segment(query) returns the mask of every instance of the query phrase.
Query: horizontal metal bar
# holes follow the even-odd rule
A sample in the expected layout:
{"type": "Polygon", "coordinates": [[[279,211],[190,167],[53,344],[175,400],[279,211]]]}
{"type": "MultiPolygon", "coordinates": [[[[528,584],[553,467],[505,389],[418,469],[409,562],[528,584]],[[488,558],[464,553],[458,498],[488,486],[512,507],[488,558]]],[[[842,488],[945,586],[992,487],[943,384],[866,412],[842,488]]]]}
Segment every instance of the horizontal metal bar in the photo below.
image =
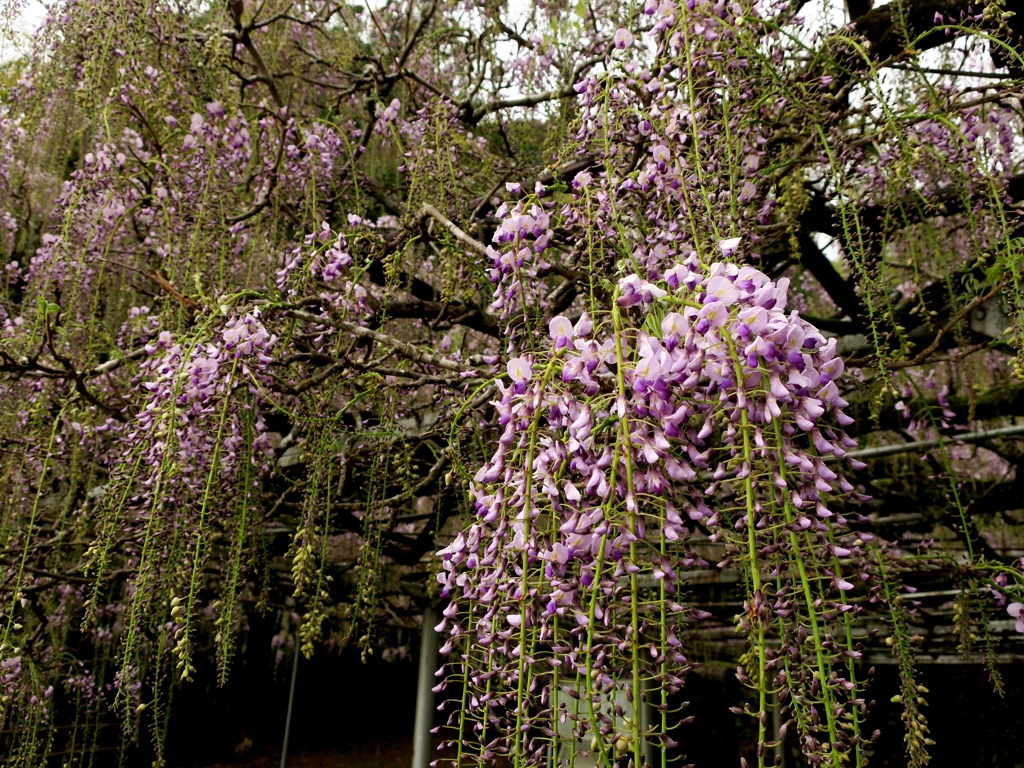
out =
{"type": "MultiPolygon", "coordinates": [[[[937,447],[941,444],[974,443],[996,438],[1024,435],[1024,425],[1014,425],[995,429],[940,437],[932,439],[915,441],[901,444],[880,446],[849,452],[843,458],[863,459],[868,458],[875,458],[937,447]]],[[[837,460],[832,458],[827,460],[837,460]]]]}

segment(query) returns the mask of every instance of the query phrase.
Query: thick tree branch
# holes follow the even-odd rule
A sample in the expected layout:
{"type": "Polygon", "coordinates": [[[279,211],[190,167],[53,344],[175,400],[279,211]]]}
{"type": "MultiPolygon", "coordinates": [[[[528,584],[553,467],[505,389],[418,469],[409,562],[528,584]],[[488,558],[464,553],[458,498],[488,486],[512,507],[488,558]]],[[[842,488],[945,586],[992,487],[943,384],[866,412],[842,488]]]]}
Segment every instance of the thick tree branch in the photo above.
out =
{"type": "Polygon", "coordinates": [[[798,235],[801,264],[808,270],[843,313],[852,319],[854,333],[864,328],[864,321],[867,314],[862,301],[855,291],[855,282],[843,278],[809,235],[803,232],[798,235]]]}
{"type": "Polygon", "coordinates": [[[854,19],[853,24],[857,32],[869,41],[872,59],[879,61],[902,55],[912,42],[915,51],[923,51],[940,46],[950,40],[936,21],[936,13],[957,20],[961,12],[971,7],[978,11],[987,4],[984,0],[969,2],[965,0],[903,0],[872,9],[854,19]]]}
{"type": "Polygon", "coordinates": [[[493,337],[499,337],[498,322],[497,318],[474,307],[459,303],[452,303],[436,301],[422,301],[392,300],[387,305],[387,316],[395,318],[415,318],[433,322],[442,322],[464,326],[493,337]]]}

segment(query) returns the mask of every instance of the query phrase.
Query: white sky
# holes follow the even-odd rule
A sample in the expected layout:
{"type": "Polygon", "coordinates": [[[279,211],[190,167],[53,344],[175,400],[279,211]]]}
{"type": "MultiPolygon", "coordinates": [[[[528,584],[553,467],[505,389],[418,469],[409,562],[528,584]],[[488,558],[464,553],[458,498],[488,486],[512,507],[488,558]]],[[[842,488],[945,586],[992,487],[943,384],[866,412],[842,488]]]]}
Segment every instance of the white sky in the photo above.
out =
{"type": "Polygon", "coordinates": [[[31,36],[41,25],[46,14],[46,5],[44,0],[8,0],[0,3],[0,11],[5,11],[12,5],[22,5],[15,13],[9,28],[0,30],[0,63],[6,62],[19,55],[26,50],[31,36]]]}
{"type": "Polygon", "coordinates": [[[0,15],[5,15],[11,6],[22,6],[16,14],[9,29],[0,28],[0,63],[4,63],[18,56],[27,46],[28,39],[31,35],[41,24],[46,12],[46,6],[43,0],[0,0],[0,15]]]}

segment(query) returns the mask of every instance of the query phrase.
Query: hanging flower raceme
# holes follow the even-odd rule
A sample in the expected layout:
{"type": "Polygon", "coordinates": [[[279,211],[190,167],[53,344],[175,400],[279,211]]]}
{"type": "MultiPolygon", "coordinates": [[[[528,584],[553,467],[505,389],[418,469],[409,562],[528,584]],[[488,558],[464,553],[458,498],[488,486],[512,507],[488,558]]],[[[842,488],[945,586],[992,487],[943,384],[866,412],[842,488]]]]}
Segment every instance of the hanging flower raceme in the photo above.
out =
{"type": "MultiPolygon", "coordinates": [[[[135,381],[147,395],[135,417],[113,433],[124,461],[111,476],[98,505],[106,531],[86,555],[92,568],[102,568],[117,545],[139,559],[140,566],[133,576],[125,623],[129,633],[123,649],[119,678],[125,682],[134,676],[141,643],[137,638],[149,629],[148,607],[156,603],[162,578],[186,585],[169,603],[178,673],[183,681],[191,678],[192,633],[200,608],[198,595],[206,586],[205,564],[209,555],[212,526],[230,521],[242,531],[255,501],[255,479],[267,473],[272,455],[264,419],[261,388],[268,385],[271,350],[278,338],[265,329],[258,310],[230,315],[226,321],[217,316],[207,318],[195,336],[177,336],[164,329],[144,347],[145,357],[135,381]],[[182,542],[177,557],[169,557],[151,545],[154,532],[173,528],[182,542]],[[119,545],[112,538],[114,531],[128,535],[128,543],[119,545]],[[135,518],[129,523],[113,523],[129,515],[135,518]]],[[[225,666],[232,650],[239,587],[237,573],[244,538],[234,540],[229,558],[233,569],[226,581],[217,620],[226,627],[217,636],[219,660],[225,666]]],[[[120,710],[130,717],[135,705],[125,684],[116,691],[120,710]]]]}
{"type": "Polygon", "coordinates": [[[472,491],[478,519],[441,552],[443,593],[451,599],[440,629],[446,634],[447,674],[440,686],[458,691],[451,722],[458,729],[457,750],[487,763],[504,754],[520,765],[546,765],[551,753],[561,766],[585,751],[609,767],[628,754],[637,767],[654,752],[674,753],[678,689],[692,664],[684,643],[687,627],[710,615],[686,604],[683,592],[687,571],[706,569],[712,552],[743,572],[747,598],[737,624],[750,645],[736,676],[755,693],[743,710],[757,719],[759,764],[770,745],[766,729],[768,692],[777,690],[812,762],[859,764],[861,700],[852,662],[859,654],[845,628],[867,586],[861,551],[871,536],[848,533],[843,517],[830,509],[830,499],[854,493],[833,462],[855,444],[841,429],[849,421],[836,382],[844,371],[834,343],[786,307],[788,280],[772,281],[752,267],[721,263],[704,266],[693,255],[654,284],[632,274],[619,281],[612,310],[601,318],[552,318],[547,353],[512,358],[495,404],[502,433],[496,452],[474,477],[472,491]]]}

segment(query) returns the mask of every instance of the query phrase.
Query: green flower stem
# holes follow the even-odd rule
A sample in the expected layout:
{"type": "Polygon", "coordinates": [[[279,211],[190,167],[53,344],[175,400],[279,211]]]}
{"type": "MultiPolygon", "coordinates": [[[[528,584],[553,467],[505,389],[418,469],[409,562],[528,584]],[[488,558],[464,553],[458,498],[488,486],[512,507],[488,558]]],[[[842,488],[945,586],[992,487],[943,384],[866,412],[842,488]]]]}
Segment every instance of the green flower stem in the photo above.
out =
{"type": "MultiPolygon", "coordinates": [[[[520,589],[519,657],[518,664],[516,729],[514,745],[514,768],[520,768],[524,709],[523,703],[525,692],[528,688],[524,683],[526,672],[527,640],[527,622],[529,562],[527,550],[531,529],[531,508],[533,483],[532,469],[538,438],[540,418],[543,408],[543,399],[538,395],[536,408],[532,416],[530,427],[529,442],[525,466],[524,519],[524,547],[521,558],[522,575],[520,589]]],[[[545,370],[541,383],[541,391],[544,391],[556,366],[557,356],[552,355],[545,370]]]]}
{"type": "MultiPolygon", "coordinates": [[[[214,484],[217,474],[220,451],[229,408],[231,392],[239,358],[235,358],[225,386],[226,391],[221,409],[216,437],[198,522],[197,534],[193,556],[193,565],[186,605],[183,635],[187,641],[195,605],[195,601],[199,588],[201,564],[203,556],[204,536],[204,526],[209,508],[214,484]]],[[[181,679],[187,679],[190,674],[190,654],[186,652],[183,658],[185,662],[181,679]]]]}
{"type": "MultiPolygon", "coordinates": [[[[634,765],[638,767],[642,765],[642,747],[640,733],[640,715],[641,699],[639,653],[640,643],[637,574],[635,570],[630,573],[631,609],[631,650],[633,710],[632,722],[634,765]]],[[[612,303],[612,310],[617,367],[617,383],[620,398],[625,401],[626,396],[624,374],[625,364],[622,340],[621,316],[617,303],[612,303]]],[[[633,496],[632,453],[628,414],[622,414],[619,421],[624,449],[623,453],[628,498],[633,496]]],[[[634,498],[633,509],[627,511],[631,540],[629,545],[630,561],[633,565],[637,566],[636,529],[637,504],[634,498]]]]}
{"type": "MultiPolygon", "coordinates": [[[[753,464],[751,441],[751,429],[746,404],[742,402],[738,406],[741,411],[741,432],[743,440],[743,456],[747,471],[744,482],[748,559],[753,591],[751,598],[751,612],[747,614],[754,632],[758,656],[758,669],[757,680],[759,701],[758,722],[758,767],[763,768],[765,761],[765,751],[762,745],[766,742],[767,685],[766,674],[766,652],[765,629],[760,616],[756,611],[757,602],[763,595],[759,563],[757,557],[755,494],[751,469],[753,464]]],[[[733,363],[737,389],[742,391],[744,376],[735,343],[728,330],[723,330],[723,336],[727,342],[733,363]]]]}
{"type": "MultiPolygon", "coordinates": [[[[821,633],[810,582],[804,562],[798,555],[801,550],[800,542],[792,528],[794,520],[790,499],[783,493],[783,507],[785,520],[789,533],[790,545],[798,572],[814,641],[816,664],[822,690],[822,705],[825,710],[829,732],[832,761],[834,768],[841,768],[842,756],[834,746],[838,735],[830,690],[827,665],[821,637],[821,633]]],[[[785,461],[781,455],[782,437],[778,420],[773,420],[773,427],[780,456],[778,463],[779,472],[783,481],[788,483],[786,476],[785,461]]]]}

